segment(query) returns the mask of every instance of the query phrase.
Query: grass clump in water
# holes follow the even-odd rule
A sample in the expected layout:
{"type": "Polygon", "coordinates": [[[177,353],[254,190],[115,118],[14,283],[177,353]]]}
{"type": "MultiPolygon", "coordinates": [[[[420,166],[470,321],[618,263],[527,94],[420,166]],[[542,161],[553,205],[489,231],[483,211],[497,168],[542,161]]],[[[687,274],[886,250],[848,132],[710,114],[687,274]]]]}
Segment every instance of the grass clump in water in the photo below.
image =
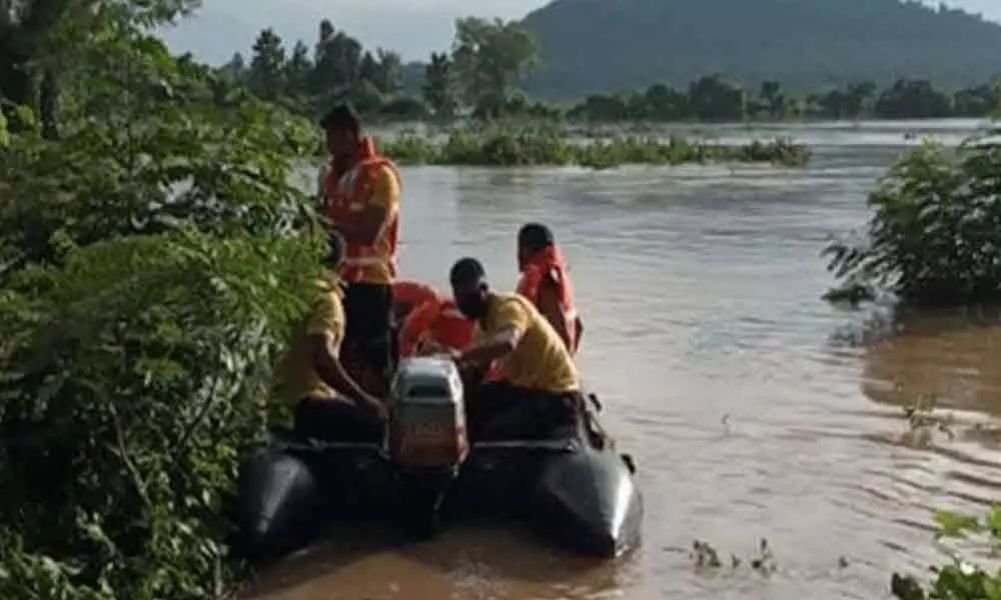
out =
{"type": "Polygon", "coordinates": [[[442,144],[413,134],[406,134],[384,142],[384,152],[398,162],[405,164],[500,166],[556,166],[575,165],[602,170],[628,164],[675,165],[690,163],[737,162],[769,163],[790,166],[803,166],[810,160],[810,152],[806,147],[787,140],[764,142],[757,141],[744,145],[726,145],[697,142],[677,137],[665,141],[652,137],[620,136],[576,144],[568,135],[558,131],[542,129],[523,129],[513,130],[493,129],[453,131],[442,144]]]}

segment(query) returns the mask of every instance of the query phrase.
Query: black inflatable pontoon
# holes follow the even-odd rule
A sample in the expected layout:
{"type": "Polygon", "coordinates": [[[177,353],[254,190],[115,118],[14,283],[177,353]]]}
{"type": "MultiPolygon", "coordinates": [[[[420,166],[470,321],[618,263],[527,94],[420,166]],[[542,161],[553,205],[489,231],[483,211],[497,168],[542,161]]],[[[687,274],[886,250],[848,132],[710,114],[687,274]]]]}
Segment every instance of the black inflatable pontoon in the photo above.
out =
{"type": "MultiPolygon", "coordinates": [[[[251,558],[272,558],[306,545],[329,526],[334,515],[347,519],[391,517],[421,536],[433,535],[440,518],[450,521],[468,517],[512,516],[528,521],[542,534],[577,552],[600,557],[614,557],[639,545],[643,504],[630,462],[611,447],[596,448],[581,425],[554,439],[538,441],[513,441],[475,443],[453,467],[415,467],[377,445],[324,443],[298,440],[288,435],[280,436],[271,447],[245,461],[240,472],[237,518],[240,532],[239,547],[251,558]]],[[[428,394],[427,385],[416,389],[428,394]]]]}

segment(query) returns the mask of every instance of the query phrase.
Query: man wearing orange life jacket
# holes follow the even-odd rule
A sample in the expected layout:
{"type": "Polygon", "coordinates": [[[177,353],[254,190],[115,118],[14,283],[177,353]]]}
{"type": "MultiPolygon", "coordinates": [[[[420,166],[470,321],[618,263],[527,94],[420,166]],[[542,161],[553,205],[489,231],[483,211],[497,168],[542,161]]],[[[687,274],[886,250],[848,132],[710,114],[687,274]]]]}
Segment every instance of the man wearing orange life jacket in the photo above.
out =
{"type": "Polygon", "coordinates": [[[566,264],[549,227],[533,222],[522,227],[518,235],[518,263],[522,276],[516,292],[529,299],[547,319],[573,354],[577,352],[583,332],[583,324],[576,311],[572,284],[567,272],[566,264]]]}
{"type": "Polygon", "coordinates": [[[424,302],[411,311],[401,329],[399,339],[401,358],[411,357],[416,355],[449,351],[463,351],[473,342],[475,322],[467,318],[459,311],[455,301],[437,296],[424,302]]]}
{"type": "Polygon", "coordinates": [[[344,301],[347,325],[344,343],[346,351],[365,362],[367,376],[362,377],[371,391],[385,391],[374,387],[381,387],[392,366],[390,328],[393,297],[392,287],[396,276],[396,257],[399,234],[399,202],[401,179],[399,172],[392,162],[378,154],[371,138],[362,137],[359,118],[349,105],[338,105],[319,121],[326,134],[326,143],[331,159],[324,187],[326,213],[333,227],[347,242],[346,255],[339,274],[347,288],[344,301]]]}

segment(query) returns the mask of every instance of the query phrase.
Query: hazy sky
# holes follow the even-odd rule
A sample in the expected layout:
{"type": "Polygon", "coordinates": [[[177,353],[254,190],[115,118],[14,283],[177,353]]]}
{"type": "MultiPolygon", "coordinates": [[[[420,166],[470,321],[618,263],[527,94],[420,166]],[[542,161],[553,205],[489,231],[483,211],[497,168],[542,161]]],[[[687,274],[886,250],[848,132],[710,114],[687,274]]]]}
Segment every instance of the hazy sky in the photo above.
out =
{"type": "MultiPolygon", "coordinates": [[[[273,26],[290,45],[300,38],[311,44],[316,40],[318,24],[322,18],[330,18],[337,28],[347,31],[368,47],[384,47],[401,52],[406,59],[424,59],[431,51],[447,49],[452,41],[454,19],[461,16],[496,16],[506,18],[520,18],[532,10],[546,4],[548,0],[203,0],[203,8],[177,28],[166,32],[166,38],[176,50],[193,52],[201,58],[216,63],[227,61],[237,49],[247,55],[257,33],[264,27],[273,26]]],[[[1001,0],[948,0],[947,3],[1001,21],[1001,0]]]]}

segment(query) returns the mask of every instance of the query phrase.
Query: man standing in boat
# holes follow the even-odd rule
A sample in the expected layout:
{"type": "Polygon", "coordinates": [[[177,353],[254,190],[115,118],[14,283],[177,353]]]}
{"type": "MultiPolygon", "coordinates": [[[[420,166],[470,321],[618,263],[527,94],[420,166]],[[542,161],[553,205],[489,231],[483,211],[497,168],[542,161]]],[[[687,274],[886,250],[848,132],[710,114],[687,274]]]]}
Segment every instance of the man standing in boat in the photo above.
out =
{"type": "Polygon", "coordinates": [[[556,244],[552,231],[543,224],[531,223],[522,227],[518,235],[517,261],[522,275],[516,291],[530,300],[554,328],[573,355],[577,353],[583,332],[583,324],[576,310],[573,288],[562,252],[556,244]]]}
{"type": "Polygon", "coordinates": [[[345,244],[338,234],[332,234],[329,244],[329,253],[325,262],[326,276],[317,285],[309,314],[294,334],[288,351],[278,369],[278,393],[287,400],[295,403],[295,430],[301,437],[336,441],[377,442],[382,439],[386,420],[386,409],[383,403],[363,389],[345,369],[339,358],[341,345],[345,338],[346,324],[340,280],[337,274],[342,262],[345,244]]]}
{"type": "Polygon", "coordinates": [[[360,120],[351,106],[342,103],[326,114],[320,123],[326,133],[326,143],[331,159],[324,185],[325,209],[334,230],[343,236],[347,244],[340,275],[347,287],[344,304],[347,320],[345,350],[353,362],[362,362],[365,368],[358,369],[363,386],[371,392],[383,392],[392,367],[391,318],[399,228],[400,173],[391,161],[377,153],[373,140],[362,135],[360,120]]]}
{"type": "Polygon", "coordinates": [[[450,275],[455,301],[460,311],[468,318],[477,322],[474,344],[464,351],[453,353],[453,358],[464,373],[483,372],[495,361],[501,361],[502,379],[470,389],[468,409],[471,435],[474,439],[545,438],[558,429],[576,424],[584,409],[578,372],[569,350],[554,328],[530,301],[518,294],[497,294],[490,291],[485,271],[478,261],[466,257],[455,264],[450,275]]]}

